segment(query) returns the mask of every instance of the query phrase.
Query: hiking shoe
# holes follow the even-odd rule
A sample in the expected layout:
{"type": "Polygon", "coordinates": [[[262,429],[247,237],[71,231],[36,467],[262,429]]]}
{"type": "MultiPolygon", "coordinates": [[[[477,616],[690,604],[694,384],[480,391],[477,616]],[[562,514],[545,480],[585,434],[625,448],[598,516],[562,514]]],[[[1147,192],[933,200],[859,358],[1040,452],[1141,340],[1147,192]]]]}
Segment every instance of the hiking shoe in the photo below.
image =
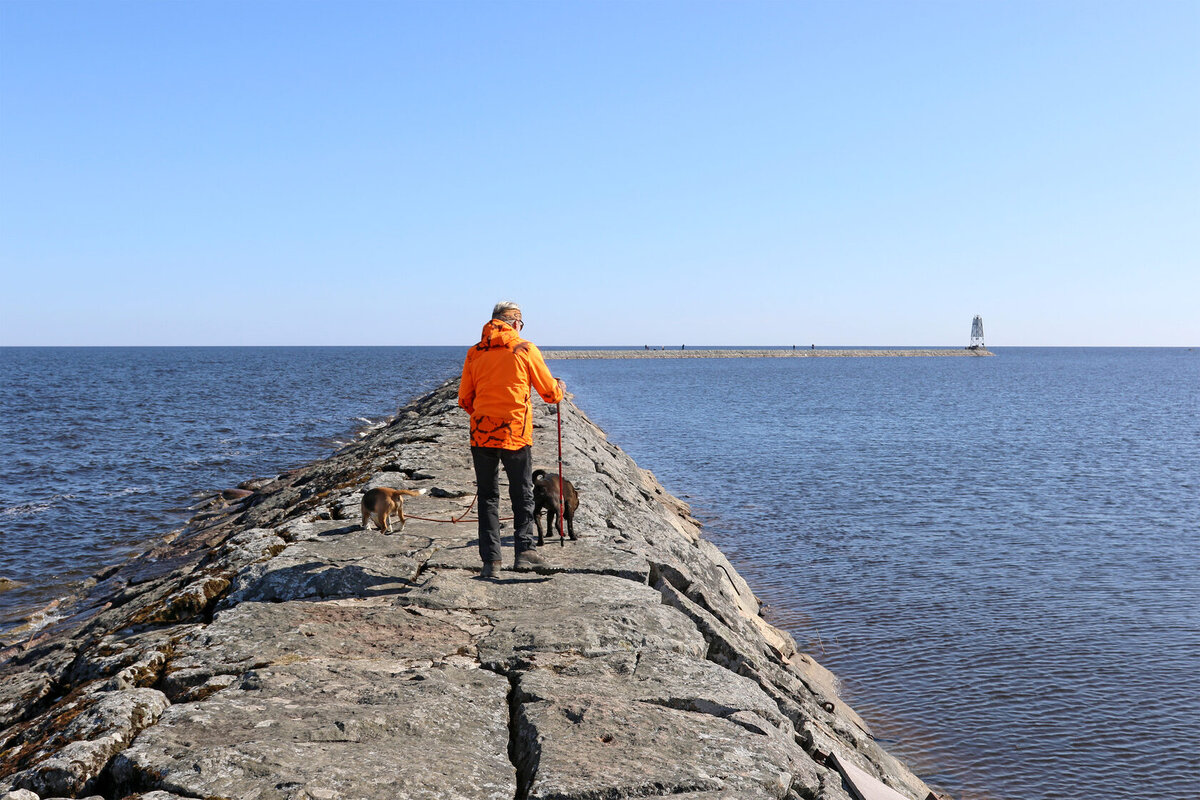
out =
{"type": "Polygon", "coordinates": [[[502,562],[500,561],[484,562],[480,575],[480,577],[485,579],[498,577],[500,572],[502,569],[502,562]]]}
{"type": "Polygon", "coordinates": [[[534,549],[517,552],[514,569],[518,571],[533,571],[539,566],[543,566],[548,564],[547,560],[534,549]]]}

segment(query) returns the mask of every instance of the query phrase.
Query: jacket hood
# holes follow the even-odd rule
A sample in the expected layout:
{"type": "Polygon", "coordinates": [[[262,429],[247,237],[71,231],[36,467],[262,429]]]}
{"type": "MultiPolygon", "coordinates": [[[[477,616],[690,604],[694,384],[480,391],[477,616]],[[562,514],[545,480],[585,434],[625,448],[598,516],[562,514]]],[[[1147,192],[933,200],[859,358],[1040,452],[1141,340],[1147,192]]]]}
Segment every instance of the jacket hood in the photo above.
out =
{"type": "Polygon", "coordinates": [[[483,326],[481,337],[478,347],[482,349],[503,348],[511,348],[521,341],[520,335],[513,327],[499,320],[493,319],[483,326]]]}

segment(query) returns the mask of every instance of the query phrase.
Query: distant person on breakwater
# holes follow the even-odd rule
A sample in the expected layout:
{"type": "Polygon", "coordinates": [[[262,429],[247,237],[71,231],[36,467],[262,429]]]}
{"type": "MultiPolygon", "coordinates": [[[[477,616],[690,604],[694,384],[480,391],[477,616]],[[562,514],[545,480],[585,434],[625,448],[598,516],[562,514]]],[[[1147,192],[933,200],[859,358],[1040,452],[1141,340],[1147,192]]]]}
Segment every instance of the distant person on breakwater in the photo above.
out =
{"type": "Polygon", "coordinates": [[[503,300],[493,308],[491,320],[484,325],[480,341],[466,353],[457,403],[470,415],[471,448],[477,484],[479,511],[478,536],[483,578],[496,577],[503,566],[500,531],[498,468],[502,463],[509,481],[509,492],[514,516],[515,570],[530,570],[546,561],[537,552],[533,524],[532,439],[533,431],[531,383],[546,403],[559,403],[564,396],[565,382],[552,376],[538,347],[518,335],[523,328],[522,312],[516,303],[503,300]]]}

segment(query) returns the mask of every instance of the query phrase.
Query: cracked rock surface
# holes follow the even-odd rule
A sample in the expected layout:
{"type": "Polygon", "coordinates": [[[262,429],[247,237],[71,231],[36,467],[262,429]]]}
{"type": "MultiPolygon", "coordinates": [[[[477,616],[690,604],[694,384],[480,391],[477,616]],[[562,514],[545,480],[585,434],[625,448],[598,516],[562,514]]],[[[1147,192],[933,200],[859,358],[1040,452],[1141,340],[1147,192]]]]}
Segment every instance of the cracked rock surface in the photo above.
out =
{"type": "MultiPolygon", "coordinates": [[[[838,698],[833,677],[760,616],[758,598],[720,551],[704,539],[688,508],[617,448],[569,400],[562,403],[564,468],[582,496],[575,522],[580,541],[547,542],[539,571],[480,578],[466,417],[456,406],[456,380],[402,408],[395,420],[328,458],[213,499],[179,536],[93,578],[79,594],[63,602],[64,619],[0,649],[0,800],[242,798],[261,800],[412,798],[479,800],[613,800],[670,795],[690,800],[843,799],[852,796],[830,757],[865,770],[903,797],[926,800],[930,789],[875,743],[865,723],[838,698]],[[374,486],[429,490],[406,501],[407,525],[389,535],[359,526],[359,499],[374,486]]],[[[555,410],[536,403],[534,465],[556,469],[555,410]]]]}

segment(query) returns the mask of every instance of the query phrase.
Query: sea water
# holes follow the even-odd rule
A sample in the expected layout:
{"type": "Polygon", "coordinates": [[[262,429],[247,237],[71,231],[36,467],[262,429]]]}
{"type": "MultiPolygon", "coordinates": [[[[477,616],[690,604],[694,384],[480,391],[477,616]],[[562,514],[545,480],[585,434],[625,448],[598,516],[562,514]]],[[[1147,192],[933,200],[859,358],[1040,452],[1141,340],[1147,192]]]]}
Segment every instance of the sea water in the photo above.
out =
{"type": "MultiPolygon", "coordinates": [[[[1200,547],[1200,354],[1186,349],[1000,349],[995,358],[859,358],[551,361],[583,409],[627,452],[690,503],[706,529],[768,604],[767,615],[843,679],[843,695],[867,720],[882,743],[926,778],[964,800],[1121,797],[1196,798],[1200,769],[1200,547]]],[[[11,625],[88,574],[182,524],[200,495],[322,457],[460,369],[464,348],[0,348],[0,576],[23,584],[0,595],[0,626],[11,625]]]]}

